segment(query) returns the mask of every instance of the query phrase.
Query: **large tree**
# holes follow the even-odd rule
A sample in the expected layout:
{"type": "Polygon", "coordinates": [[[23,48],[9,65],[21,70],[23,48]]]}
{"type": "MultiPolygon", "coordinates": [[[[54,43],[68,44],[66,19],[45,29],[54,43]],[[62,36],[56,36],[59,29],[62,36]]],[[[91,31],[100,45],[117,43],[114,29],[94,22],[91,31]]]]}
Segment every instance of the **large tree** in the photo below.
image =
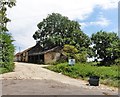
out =
{"type": "Polygon", "coordinates": [[[7,28],[7,24],[10,20],[7,16],[6,11],[7,13],[7,9],[8,7],[10,8],[14,6],[15,6],[15,0],[0,0],[0,67],[6,68],[8,71],[12,71],[14,68],[13,60],[14,58],[14,45],[12,44],[13,40],[11,34],[9,34],[7,33],[8,29],[7,28]]]}
{"type": "Polygon", "coordinates": [[[86,48],[89,46],[90,42],[90,41],[87,35],[82,32],[80,28],[80,24],[76,21],[69,20],[68,17],[62,16],[61,14],[55,13],[51,13],[53,14],[47,15],[49,16],[37,25],[38,29],[34,34],[33,37],[36,41],[40,41],[40,45],[47,49],[57,46],[64,46],[66,44],[74,45],[75,47],[79,49],[86,48]]]}
{"type": "Polygon", "coordinates": [[[116,33],[112,33],[103,31],[100,31],[94,34],[92,34],[91,40],[92,40],[94,47],[93,45],[93,50],[96,58],[97,57],[98,59],[102,59],[102,64],[105,65],[110,65],[111,62],[114,62],[114,60],[120,57],[120,40],[116,33]]]}

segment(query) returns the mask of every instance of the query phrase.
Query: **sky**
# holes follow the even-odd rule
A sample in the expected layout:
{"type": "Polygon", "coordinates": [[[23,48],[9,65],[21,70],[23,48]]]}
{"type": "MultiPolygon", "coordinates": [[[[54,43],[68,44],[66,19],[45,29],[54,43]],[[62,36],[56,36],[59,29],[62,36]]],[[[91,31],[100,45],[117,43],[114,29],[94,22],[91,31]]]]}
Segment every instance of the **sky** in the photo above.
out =
{"type": "Polygon", "coordinates": [[[10,24],[9,22],[8,25],[9,33],[11,33],[13,37],[14,41],[14,44],[16,48],[16,53],[20,51],[22,51],[30,47],[35,45],[36,43],[32,36],[38,28],[37,29],[37,24],[47,17],[48,14],[55,13],[59,13],[63,15],[63,16],[67,16],[70,20],[74,20],[78,21],[81,26],[82,31],[90,37],[93,33],[97,33],[96,32],[101,30],[109,32],[114,32],[118,33],[118,4],[119,0],[17,0],[16,5],[16,6],[10,9],[8,9],[7,15],[11,20],[10,24]]]}

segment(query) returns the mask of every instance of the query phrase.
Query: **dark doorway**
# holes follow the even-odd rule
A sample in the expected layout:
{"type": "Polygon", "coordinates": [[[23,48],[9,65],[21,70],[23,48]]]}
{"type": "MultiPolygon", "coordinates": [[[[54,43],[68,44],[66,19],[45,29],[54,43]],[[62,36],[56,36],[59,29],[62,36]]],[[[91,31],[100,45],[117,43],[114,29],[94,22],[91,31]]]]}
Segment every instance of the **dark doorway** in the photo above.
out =
{"type": "Polygon", "coordinates": [[[44,54],[40,54],[42,55],[38,55],[38,63],[40,64],[44,64],[44,54]]]}
{"type": "Polygon", "coordinates": [[[43,64],[44,64],[44,54],[40,55],[36,55],[30,56],[28,58],[28,62],[32,63],[43,64]]]}

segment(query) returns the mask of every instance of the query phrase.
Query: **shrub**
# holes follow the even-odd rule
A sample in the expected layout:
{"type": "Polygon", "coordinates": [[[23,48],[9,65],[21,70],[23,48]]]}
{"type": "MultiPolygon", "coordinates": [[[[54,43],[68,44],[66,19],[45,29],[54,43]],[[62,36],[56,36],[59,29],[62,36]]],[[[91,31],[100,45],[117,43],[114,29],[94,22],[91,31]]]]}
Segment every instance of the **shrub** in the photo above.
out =
{"type": "Polygon", "coordinates": [[[76,47],[75,46],[66,44],[67,45],[64,45],[63,51],[68,58],[74,58],[74,54],[78,53],[78,51],[76,47]]]}
{"type": "Polygon", "coordinates": [[[120,58],[119,58],[115,60],[115,65],[118,65],[119,67],[120,63],[120,58]]]}
{"type": "Polygon", "coordinates": [[[76,46],[68,45],[64,45],[63,51],[68,58],[73,58],[77,61],[75,62],[86,62],[87,60],[87,52],[86,51],[82,51],[79,53],[77,48],[74,47],[76,46]]]}
{"type": "Polygon", "coordinates": [[[76,54],[75,53],[75,58],[76,62],[86,62],[87,60],[87,54],[84,52],[76,54]]]}
{"type": "Polygon", "coordinates": [[[0,67],[5,68],[9,71],[13,71],[14,67],[14,62],[13,64],[14,58],[14,45],[11,43],[13,42],[12,37],[10,34],[6,33],[0,33],[0,41],[1,39],[0,44],[1,44],[0,47],[1,45],[0,50],[0,54],[3,54],[1,56],[1,60],[0,58],[2,65],[1,63],[0,67]]]}

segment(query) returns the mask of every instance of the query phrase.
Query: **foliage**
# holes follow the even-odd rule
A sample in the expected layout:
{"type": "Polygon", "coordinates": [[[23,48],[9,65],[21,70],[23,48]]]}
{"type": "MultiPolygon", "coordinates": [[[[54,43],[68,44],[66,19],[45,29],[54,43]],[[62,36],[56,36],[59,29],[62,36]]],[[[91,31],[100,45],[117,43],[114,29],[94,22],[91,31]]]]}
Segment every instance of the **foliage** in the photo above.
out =
{"type": "Polygon", "coordinates": [[[87,61],[87,52],[80,52],[82,53],[75,54],[76,63],[77,62],[82,62],[80,63],[85,62],[87,61]]]}
{"type": "Polygon", "coordinates": [[[109,67],[101,66],[94,66],[90,63],[78,63],[73,66],[69,66],[68,63],[60,63],[62,64],[52,65],[45,68],[47,68],[53,71],[61,73],[71,77],[76,78],[88,79],[88,77],[93,76],[99,76],[100,78],[101,83],[108,84],[106,85],[118,86],[118,80],[120,77],[118,74],[118,66],[114,65],[109,67]],[[108,79],[109,80],[111,81],[108,83],[106,83],[108,79]]]}
{"type": "Polygon", "coordinates": [[[116,59],[114,64],[119,66],[120,64],[120,58],[116,59]]]}
{"type": "Polygon", "coordinates": [[[4,68],[8,70],[9,71],[13,71],[14,67],[13,59],[14,57],[14,47],[12,43],[13,41],[12,36],[9,34],[5,32],[9,30],[7,28],[7,24],[10,20],[7,16],[6,11],[7,13],[7,9],[8,7],[11,8],[16,5],[14,4],[16,3],[15,0],[0,0],[0,68],[4,68]]]}
{"type": "Polygon", "coordinates": [[[75,47],[81,49],[79,48],[83,47],[87,48],[89,46],[90,42],[90,40],[88,36],[81,31],[80,26],[78,22],[69,20],[68,17],[62,16],[61,14],[55,13],[50,14],[52,15],[47,15],[49,16],[37,25],[38,29],[33,36],[34,39],[38,41],[40,41],[40,45],[44,47],[45,48],[52,48],[56,46],[64,46],[66,44],[74,45],[75,47]]]}
{"type": "Polygon", "coordinates": [[[0,68],[0,74],[1,74],[9,72],[6,68],[0,68]]]}
{"type": "Polygon", "coordinates": [[[75,47],[75,46],[67,44],[65,46],[64,44],[63,53],[69,58],[74,58],[75,54],[78,53],[78,49],[76,48],[75,47]]]}
{"type": "Polygon", "coordinates": [[[1,63],[0,61],[1,65],[0,67],[6,68],[10,71],[12,71],[14,67],[13,61],[14,59],[14,45],[11,43],[13,42],[12,37],[10,34],[6,33],[0,33],[0,38],[1,42],[0,40],[1,47],[1,51],[0,49],[2,55],[1,56],[1,63]]]}
{"type": "Polygon", "coordinates": [[[120,40],[116,33],[109,33],[102,31],[100,31],[98,32],[94,34],[93,33],[91,39],[92,41],[94,46],[93,47],[94,57],[97,57],[99,60],[99,58],[103,60],[102,61],[101,64],[106,65],[110,65],[113,61],[114,63],[114,60],[120,57],[120,40]]]}
{"type": "Polygon", "coordinates": [[[11,20],[7,17],[6,10],[7,12],[7,7],[12,8],[14,5],[15,7],[15,0],[0,0],[0,32],[4,32],[8,31],[7,26],[6,28],[7,23],[11,20]]]}
{"type": "Polygon", "coordinates": [[[71,45],[67,45],[69,44],[65,45],[64,44],[63,53],[69,58],[73,58],[77,61],[75,62],[86,62],[87,58],[87,52],[85,51],[79,51],[75,46],[71,45]]]}

